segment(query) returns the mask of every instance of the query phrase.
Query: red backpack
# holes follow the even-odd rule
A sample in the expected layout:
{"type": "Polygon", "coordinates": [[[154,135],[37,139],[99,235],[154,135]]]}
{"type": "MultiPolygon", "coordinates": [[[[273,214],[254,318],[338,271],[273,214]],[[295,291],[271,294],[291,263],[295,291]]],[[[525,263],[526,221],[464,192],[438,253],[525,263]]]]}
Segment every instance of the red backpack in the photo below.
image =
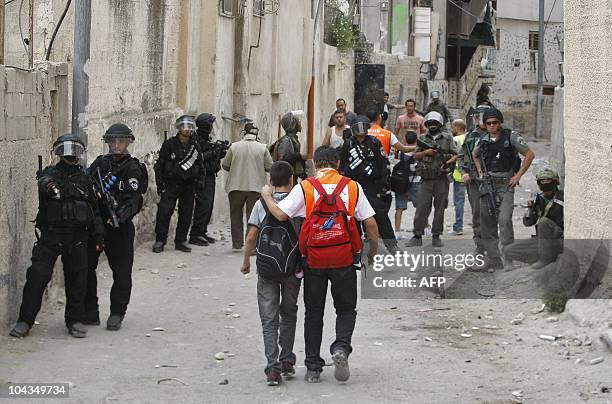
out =
{"type": "Polygon", "coordinates": [[[362,247],[361,237],[358,231],[356,223],[353,217],[349,217],[347,209],[340,195],[351,179],[343,176],[332,194],[327,194],[318,179],[312,177],[307,179],[319,194],[309,218],[302,225],[299,237],[299,248],[302,255],[306,257],[307,267],[311,269],[326,269],[347,268],[353,264],[355,255],[361,251],[362,247]]]}

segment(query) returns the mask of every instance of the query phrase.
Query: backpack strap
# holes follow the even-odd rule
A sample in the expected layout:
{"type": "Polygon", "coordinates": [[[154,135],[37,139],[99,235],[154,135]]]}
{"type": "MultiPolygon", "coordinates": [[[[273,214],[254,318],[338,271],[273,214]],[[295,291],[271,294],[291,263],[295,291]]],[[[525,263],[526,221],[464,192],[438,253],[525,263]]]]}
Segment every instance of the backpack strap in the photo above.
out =
{"type": "Polygon", "coordinates": [[[260,197],[259,200],[262,206],[265,211],[266,215],[269,215],[270,213],[270,212],[267,206],[263,197],[260,197]]]}
{"type": "Polygon", "coordinates": [[[337,198],[349,182],[350,178],[342,176],[342,178],[332,193],[331,195],[327,193],[318,179],[313,177],[305,179],[310,182],[319,194],[325,201],[329,205],[335,205],[337,198]]]}

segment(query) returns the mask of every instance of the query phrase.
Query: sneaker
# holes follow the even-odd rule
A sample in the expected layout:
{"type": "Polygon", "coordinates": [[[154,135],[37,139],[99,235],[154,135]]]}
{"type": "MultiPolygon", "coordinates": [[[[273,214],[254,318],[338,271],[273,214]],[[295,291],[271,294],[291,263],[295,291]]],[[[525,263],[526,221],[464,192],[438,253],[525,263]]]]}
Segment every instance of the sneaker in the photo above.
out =
{"type": "Polygon", "coordinates": [[[463,235],[463,230],[459,230],[455,231],[456,230],[452,230],[447,233],[450,235],[454,235],[458,236],[459,235],[463,235]]]}
{"type": "Polygon", "coordinates": [[[413,236],[406,244],[407,247],[415,247],[422,246],[423,244],[422,237],[418,236],[413,236]]]}
{"type": "Polygon", "coordinates": [[[214,238],[206,234],[205,233],[202,237],[207,240],[209,244],[212,244],[216,242],[217,240],[214,238]]]}
{"type": "Polygon", "coordinates": [[[285,361],[281,363],[281,375],[288,378],[292,378],[295,374],[295,370],[294,366],[295,365],[290,362],[285,361]]]}
{"type": "Polygon", "coordinates": [[[120,329],[122,325],[123,316],[121,315],[115,314],[111,314],[108,319],[107,322],[107,330],[114,331],[116,331],[120,329]]]}
{"type": "Polygon", "coordinates": [[[202,236],[196,236],[198,237],[194,237],[190,238],[189,243],[190,244],[200,246],[208,246],[209,244],[209,242],[202,236]]]}
{"type": "Polygon", "coordinates": [[[26,322],[22,321],[18,321],[14,327],[10,332],[9,335],[17,338],[21,338],[27,336],[31,327],[26,322]]]}
{"type": "Polygon", "coordinates": [[[187,253],[189,253],[193,250],[187,245],[188,244],[184,241],[180,242],[175,242],[175,250],[178,250],[187,253]]]}
{"type": "Polygon", "coordinates": [[[437,247],[442,247],[443,245],[442,241],[441,240],[439,235],[434,235],[432,239],[432,246],[437,247]]]}
{"type": "Polygon", "coordinates": [[[164,249],[164,247],[165,243],[161,241],[157,241],[153,244],[152,251],[155,253],[161,253],[164,249]]]}
{"type": "Polygon", "coordinates": [[[332,356],[332,358],[335,368],[334,376],[338,381],[343,382],[347,381],[350,377],[350,372],[349,368],[347,355],[344,351],[338,350],[332,356]]]}
{"type": "Polygon", "coordinates": [[[400,230],[399,232],[395,232],[395,236],[396,240],[401,241],[399,240],[403,240],[404,237],[402,232],[400,230]]]}
{"type": "Polygon", "coordinates": [[[83,323],[77,322],[67,327],[68,331],[73,337],[78,338],[85,338],[87,335],[87,329],[83,323]]]}
{"type": "Polygon", "coordinates": [[[424,235],[427,236],[431,236],[432,234],[431,226],[429,225],[427,225],[424,230],[424,235]]]}
{"type": "Polygon", "coordinates": [[[305,375],[305,381],[309,383],[319,383],[320,381],[320,377],[321,371],[317,370],[307,370],[306,374],[305,375]]]}
{"type": "Polygon", "coordinates": [[[269,371],[267,375],[267,385],[270,386],[278,386],[281,382],[282,384],[282,379],[281,374],[275,371],[269,371]]]}

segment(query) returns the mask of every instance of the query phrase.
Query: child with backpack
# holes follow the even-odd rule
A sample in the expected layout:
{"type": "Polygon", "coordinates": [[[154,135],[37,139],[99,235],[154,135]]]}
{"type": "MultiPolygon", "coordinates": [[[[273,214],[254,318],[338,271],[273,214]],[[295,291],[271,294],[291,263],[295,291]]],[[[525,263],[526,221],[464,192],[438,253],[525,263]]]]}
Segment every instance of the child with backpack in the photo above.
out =
{"type": "Polygon", "coordinates": [[[355,221],[362,221],[369,239],[368,259],[370,264],[377,252],[378,232],[373,209],[359,184],[337,172],[340,158],[337,150],[329,146],[321,146],[314,152],[314,160],[317,173],[315,177],[308,178],[297,186],[277,204],[269,186],[263,186],[261,194],[270,213],[281,222],[297,217],[306,218],[299,235],[299,245],[304,267],[304,300],[306,313],[304,321],[306,382],[318,384],[325,362],[320,356],[323,328],[323,319],[328,286],[330,282],[336,317],[336,337],[329,350],[336,369],[334,375],[338,381],[347,381],[350,377],[348,358],[352,351],[351,342],[356,320],[357,284],[356,268],[359,264],[359,255],[362,245],[355,221]]]}
{"type": "MultiPolygon", "coordinates": [[[[282,375],[290,379],[295,373],[294,366],[296,362],[296,356],[293,351],[298,307],[297,302],[301,283],[302,271],[298,270],[300,258],[298,243],[300,220],[281,222],[270,214],[265,202],[261,199],[255,203],[249,219],[243,263],[240,271],[244,274],[250,273],[250,257],[253,250],[257,252],[256,262],[258,275],[257,290],[258,303],[263,332],[264,346],[267,363],[265,370],[268,386],[276,386],[282,382],[282,375]]],[[[286,197],[293,187],[293,170],[290,164],[284,161],[277,161],[270,167],[270,182],[276,188],[272,196],[276,202],[286,197]]]]}

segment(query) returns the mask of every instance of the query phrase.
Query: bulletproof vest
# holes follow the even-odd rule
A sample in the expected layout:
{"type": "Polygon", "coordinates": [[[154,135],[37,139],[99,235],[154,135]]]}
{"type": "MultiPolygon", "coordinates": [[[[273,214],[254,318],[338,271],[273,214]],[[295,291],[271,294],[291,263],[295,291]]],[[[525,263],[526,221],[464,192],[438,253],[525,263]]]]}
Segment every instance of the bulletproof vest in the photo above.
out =
{"type": "Polygon", "coordinates": [[[440,150],[436,155],[432,156],[425,155],[419,162],[417,166],[417,172],[424,180],[430,180],[443,178],[448,175],[441,170],[442,166],[451,158],[451,143],[453,140],[448,136],[444,135],[436,140],[435,141],[429,132],[427,132],[425,140],[433,144],[436,144],[440,146],[440,150]]]}
{"type": "Polygon", "coordinates": [[[42,178],[50,177],[60,190],[60,199],[52,199],[50,195],[44,191],[39,192],[39,211],[36,222],[37,226],[43,229],[53,228],[59,230],[81,228],[85,230],[93,221],[93,215],[92,202],[94,198],[91,180],[82,170],[80,166],[70,167],[61,163],[55,166],[49,167],[43,171],[42,178]]]}
{"type": "Polygon", "coordinates": [[[196,141],[192,139],[186,144],[184,146],[176,137],[171,139],[171,151],[169,160],[166,163],[164,169],[165,174],[170,178],[177,178],[183,180],[195,179],[202,174],[199,160],[201,151],[196,141]]]}
{"type": "Polygon", "coordinates": [[[501,134],[498,140],[494,142],[488,141],[483,148],[485,163],[489,171],[494,172],[510,172],[515,170],[517,153],[511,143],[511,130],[507,129],[503,129],[501,134]]]}
{"type": "Polygon", "coordinates": [[[548,201],[544,198],[542,194],[538,194],[536,201],[536,210],[539,217],[543,217],[544,216],[552,220],[559,226],[563,229],[564,227],[564,218],[563,214],[564,208],[563,204],[564,202],[564,192],[559,190],[555,194],[552,200],[548,201]]]}
{"type": "Polygon", "coordinates": [[[349,158],[346,175],[359,183],[366,189],[379,188],[388,184],[388,173],[380,173],[379,158],[384,158],[380,149],[381,146],[378,140],[368,135],[364,141],[360,144],[353,136],[349,141],[349,158]]]}

